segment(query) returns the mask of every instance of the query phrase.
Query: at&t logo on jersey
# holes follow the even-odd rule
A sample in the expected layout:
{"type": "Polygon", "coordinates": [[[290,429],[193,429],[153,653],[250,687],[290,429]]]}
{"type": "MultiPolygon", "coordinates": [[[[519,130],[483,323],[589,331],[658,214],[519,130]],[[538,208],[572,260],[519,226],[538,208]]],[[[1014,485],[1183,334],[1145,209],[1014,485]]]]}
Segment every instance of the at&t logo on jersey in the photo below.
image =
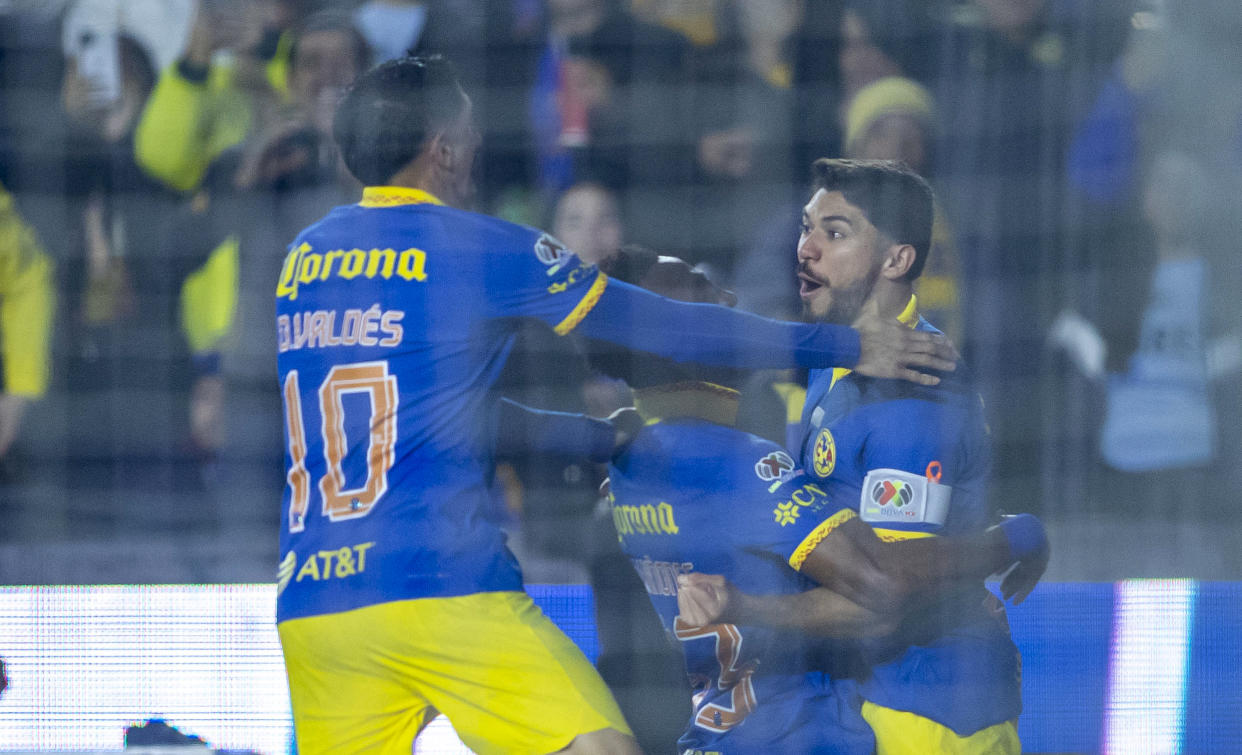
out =
{"type": "Polygon", "coordinates": [[[794,461],[790,455],[782,451],[775,451],[761,458],[755,465],[755,471],[758,477],[765,482],[775,480],[782,477],[794,469],[794,461]]]}
{"type": "Polygon", "coordinates": [[[813,450],[812,460],[814,473],[821,478],[830,476],[835,467],[836,453],[834,438],[828,428],[823,428],[816,438],[813,450]]]}

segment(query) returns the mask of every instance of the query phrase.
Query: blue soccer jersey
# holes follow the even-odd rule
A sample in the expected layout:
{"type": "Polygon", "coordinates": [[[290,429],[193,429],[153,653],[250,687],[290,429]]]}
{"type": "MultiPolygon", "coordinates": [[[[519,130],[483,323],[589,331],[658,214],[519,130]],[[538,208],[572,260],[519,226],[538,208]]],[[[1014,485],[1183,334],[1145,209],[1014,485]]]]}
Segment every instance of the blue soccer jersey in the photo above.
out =
{"type": "MultiPolygon", "coordinates": [[[[802,464],[835,500],[852,508],[882,539],[893,540],[977,531],[987,523],[986,481],[990,471],[990,453],[981,402],[959,373],[946,376],[940,385],[928,388],[903,381],[870,379],[839,368],[812,372],[803,414],[802,464]]],[[[876,664],[862,691],[867,700],[891,708],[916,713],[946,726],[963,736],[1017,717],[1021,709],[1018,653],[1010,638],[1003,607],[983,586],[953,595],[906,625],[902,642],[873,643],[869,657],[876,664]]],[[[935,330],[915,313],[913,297],[902,319],[924,330],[935,330]]]]}
{"type": "Polygon", "coordinates": [[[690,627],[677,620],[677,575],[693,571],[722,574],[744,591],[756,594],[789,594],[814,586],[793,568],[833,526],[856,515],[826,495],[821,484],[795,470],[793,458],[778,445],[738,430],[693,419],[661,421],[644,429],[610,469],[612,514],[623,551],[630,557],[669,636],[679,642],[695,694],[692,718],[678,746],[689,751],[871,753],[875,742],[858,712],[860,702],[849,683],[834,683],[827,674],[807,670],[824,667],[824,656],[816,654],[817,643],[799,634],[731,624],[690,627]]]}
{"type": "Polygon", "coordinates": [[[402,599],[521,589],[521,575],[498,526],[489,519],[487,413],[488,392],[511,347],[518,318],[537,318],[566,333],[589,311],[607,281],[593,266],[583,264],[551,238],[531,229],[441,205],[430,195],[412,189],[368,189],[361,204],[337,208],[294,240],[283,266],[277,290],[278,365],[285,406],[288,478],[283,503],[278,618],[284,620],[402,599]]]}

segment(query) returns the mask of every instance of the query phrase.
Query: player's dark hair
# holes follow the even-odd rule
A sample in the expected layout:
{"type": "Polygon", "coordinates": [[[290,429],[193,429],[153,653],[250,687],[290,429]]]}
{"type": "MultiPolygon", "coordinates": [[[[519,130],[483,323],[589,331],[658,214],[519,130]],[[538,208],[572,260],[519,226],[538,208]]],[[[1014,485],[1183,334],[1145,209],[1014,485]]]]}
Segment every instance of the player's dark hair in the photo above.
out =
{"type": "Polygon", "coordinates": [[[289,67],[291,71],[296,64],[302,39],[311,33],[324,32],[339,32],[349,37],[353,49],[352,52],[357,71],[364,71],[369,67],[371,58],[370,47],[365,37],[347,13],[334,10],[322,10],[314,13],[302,20],[295,28],[289,51],[289,67]]]}
{"type": "Polygon", "coordinates": [[[881,234],[899,244],[910,244],[915,249],[915,259],[906,276],[907,281],[921,276],[930,249],[934,216],[934,200],[932,190],[926,180],[900,162],[884,160],[861,160],[820,158],[812,164],[812,190],[839,191],[849,203],[859,208],[881,234]]]}
{"type": "Polygon", "coordinates": [[[333,126],[334,137],[346,165],[354,176],[365,185],[382,185],[418,156],[426,141],[438,128],[448,125],[461,114],[467,100],[453,66],[440,55],[422,57],[406,57],[385,62],[366,72],[353,83],[338,105],[333,126]]]}
{"type": "MultiPolygon", "coordinates": [[[[733,304],[732,294],[717,287],[704,275],[679,258],[661,256],[643,247],[628,245],[599,266],[610,278],[641,287],[668,298],[691,303],[733,304]]],[[[684,363],[602,342],[592,342],[587,349],[589,365],[597,371],[614,378],[623,380],[634,390],[684,383],[710,383],[733,389],[739,388],[746,379],[747,372],[730,368],[684,363]]]]}

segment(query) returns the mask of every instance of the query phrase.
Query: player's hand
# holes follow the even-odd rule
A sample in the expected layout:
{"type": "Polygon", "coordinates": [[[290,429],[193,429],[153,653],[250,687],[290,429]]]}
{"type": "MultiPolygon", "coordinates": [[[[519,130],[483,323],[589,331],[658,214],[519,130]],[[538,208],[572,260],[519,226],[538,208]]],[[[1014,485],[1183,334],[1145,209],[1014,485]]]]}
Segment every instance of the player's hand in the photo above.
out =
{"type": "Polygon", "coordinates": [[[1021,604],[1031,592],[1042,577],[1047,567],[1051,550],[1046,548],[1039,553],[1022,560],[1005,576],[1001,584],[1002,596],[1007,600],[1011,600],[1014,605],[1021,604]]]}
{"type": "Polygon", "coordinates": [[[644,420],[636,408],[632,407],[623,407],[614,411],[607,418],[607,422],[613,427],[615,434],[614,446],[611,456],[615,459],[626,451],[637,435],[644,428],[644,420]]]}
{"type": "Polygon", "coordinates": [[[692,626],[704,626],[727,621],[728,611],[735,602],[736,587],[721,575],[693,573],[678,575],[678,602],[679,616],[683,622],[692,626]]]}
{"type": "Polygon", "coordinates": [[[1034,588],[1045,572],[1050,558],[1050,544],[1041,522],[1035,517],[1028,515],[1021,515],[1017,517],[1009,517],[1011,521],[1001,525],[1002,529],[1010,524],[1019,524],[1016,520],[1023,517],[1027,522],[1022,523],[1023,533],[1018,534],[1016,530],[1009,534],[1010,546],[1017,558],[1017,563],[1002,580],[1001,587],[1002,596],[1016,605],[1022,603],[1034,588]]]}
{"type": "Polygon", "coordinates": [[[872,377],[904,379],[922,385],[937,385],[941,379],[920,370],[953,371],[956,367],[957,351],[944,335],[909,328],[894,320],[883,319],[873,315],[863,315],[851,325],[860,334],[860,357],[853,369],[860,374],[872,377]]]}

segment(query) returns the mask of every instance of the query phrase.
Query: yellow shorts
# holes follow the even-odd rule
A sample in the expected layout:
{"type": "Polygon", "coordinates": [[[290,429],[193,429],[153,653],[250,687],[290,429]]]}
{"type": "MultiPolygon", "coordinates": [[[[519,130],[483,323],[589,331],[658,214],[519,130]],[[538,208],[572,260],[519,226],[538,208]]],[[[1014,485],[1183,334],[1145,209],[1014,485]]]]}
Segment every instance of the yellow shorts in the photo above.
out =
{"type": "Polygon", "coordinates": [[[409,754],[417,733],[439,712],[445,714],[464,743],[478,753],[548,753],[564,748],[578,735],[609,728],[631,733],[605,684],[579,649],[521,592],[489,592],[457,597],[420,599],[379,604],[345,612],[284,621],[278,626],[289,679],[298,749],[301,754],[365,752],[409,754]]]}
{"type": "Polygon", "coordinates": [[[1016,722],[1010,721],[988,727],[966,737],[959,736],[949,728],[916,714],[887,708],[863,701],[862,714],[875,733],[877,745],[876,755],[925,755],[932,752],[941,755],[1020,755],[1021,747],[1017,732],[1016,722]]]}

